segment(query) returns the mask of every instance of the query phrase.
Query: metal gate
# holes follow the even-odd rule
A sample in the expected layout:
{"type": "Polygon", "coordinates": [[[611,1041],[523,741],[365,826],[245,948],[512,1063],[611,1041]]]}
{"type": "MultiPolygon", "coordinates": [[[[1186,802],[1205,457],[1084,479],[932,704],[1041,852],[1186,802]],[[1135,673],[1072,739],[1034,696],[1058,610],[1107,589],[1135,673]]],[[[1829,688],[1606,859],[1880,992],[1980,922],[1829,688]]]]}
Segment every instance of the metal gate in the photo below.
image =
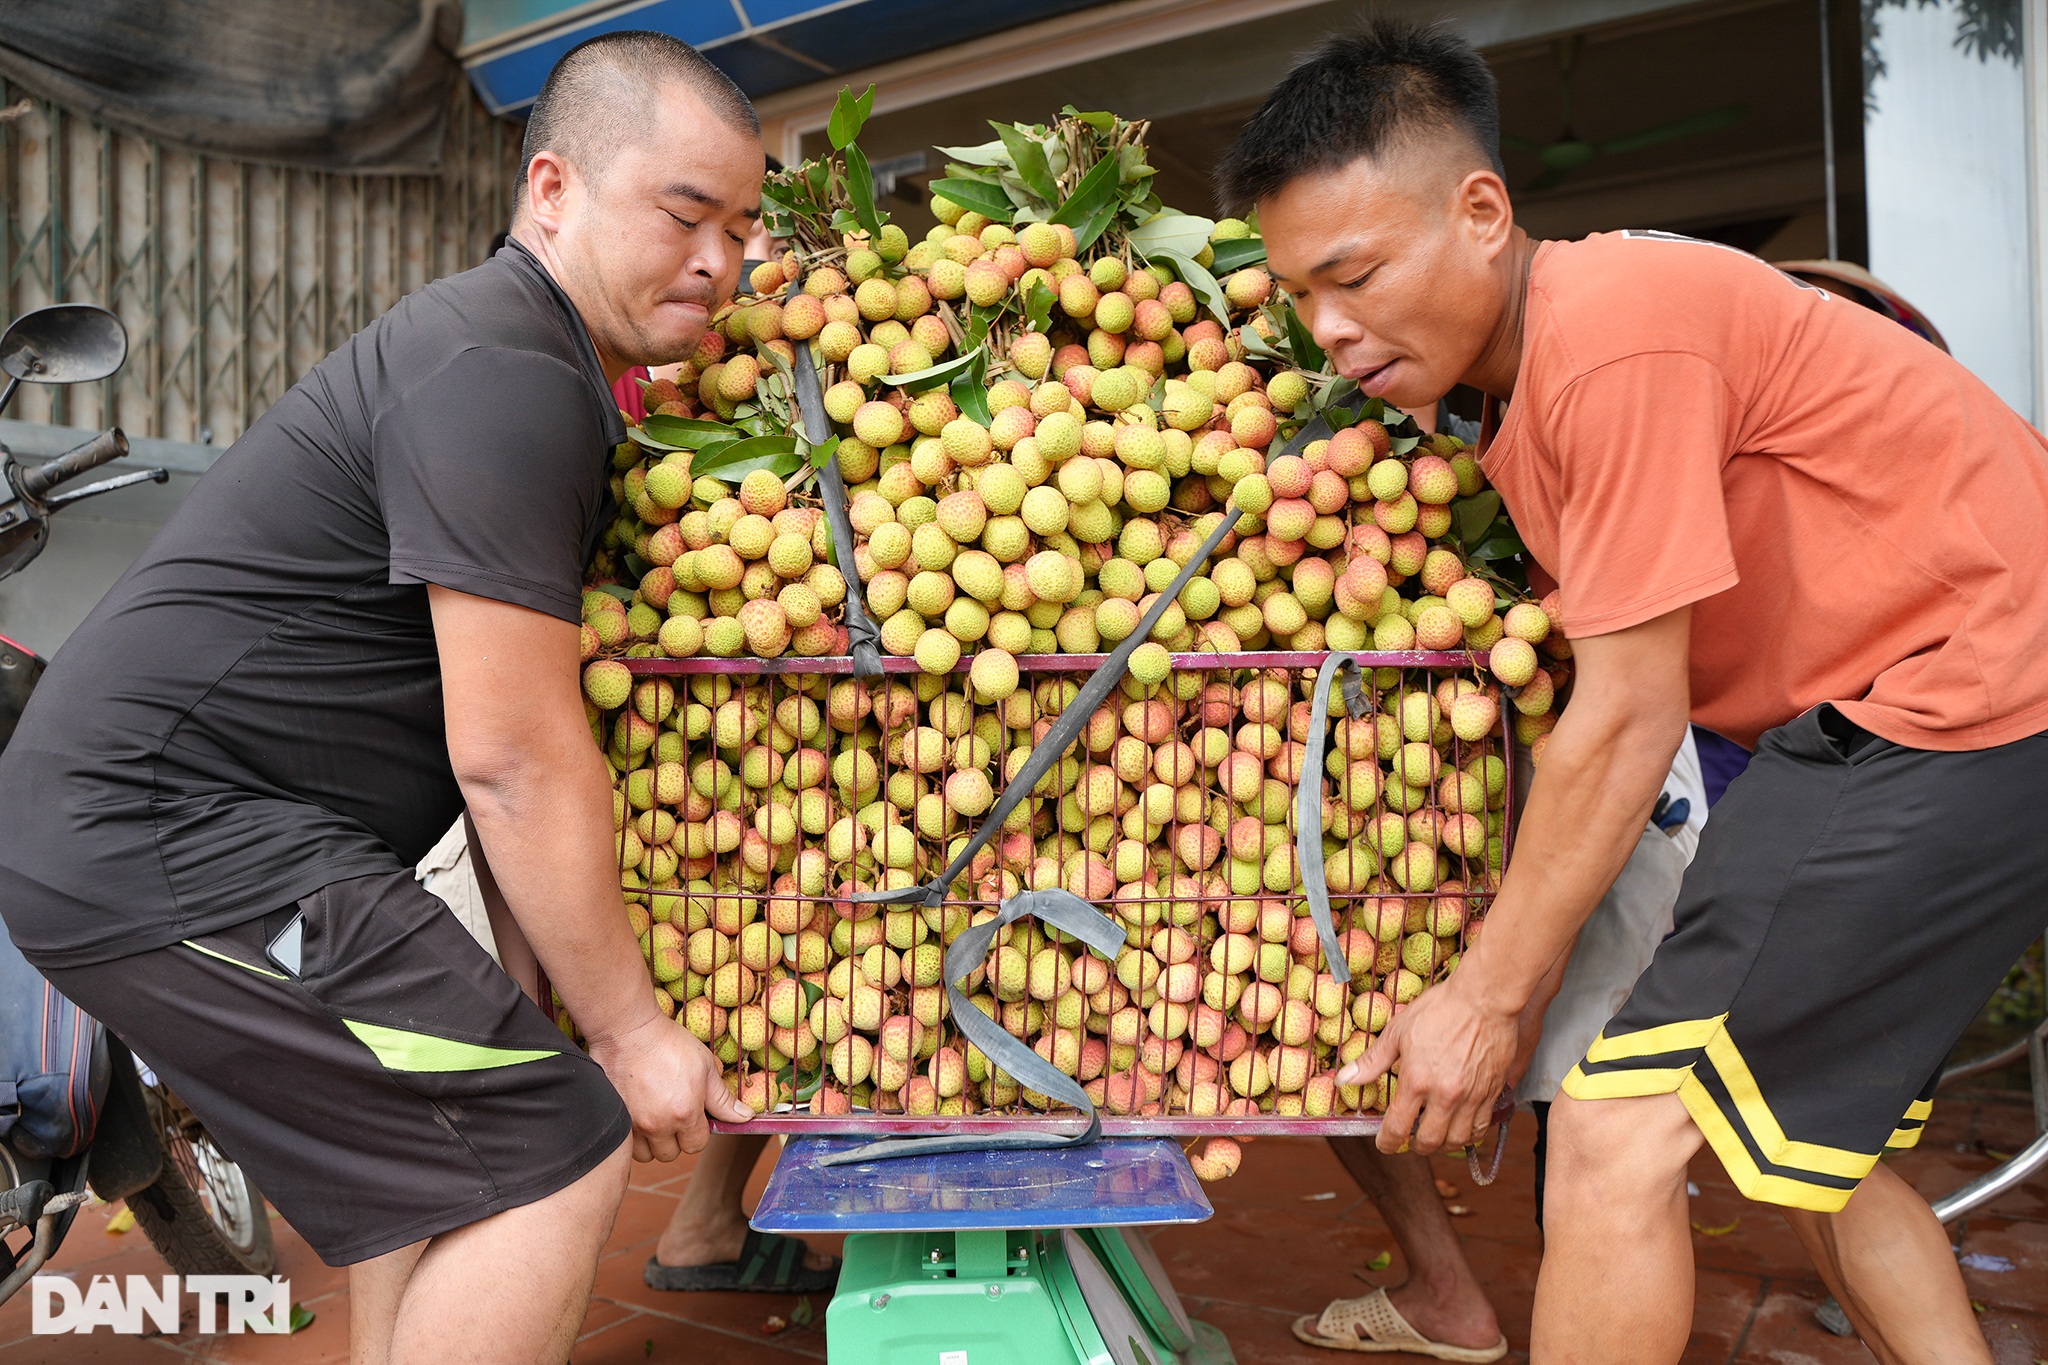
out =
{"type": "Polygon", "coordinates": [[[239,162],[198,154],[104,127],[0,80],[0,307],[7,317],[50,302],[89,301],[115,309],[130,329],[130,360],[114,378],[95,385],[37,387],[21,395],[13,417],[85,428],[119,423],[131,434],[226,445],[332,349],[420,284],[479,263],[508,218],[522,125],[489,114],[464,82],[449,120],[439,176],[348,175],[239,162]]]}

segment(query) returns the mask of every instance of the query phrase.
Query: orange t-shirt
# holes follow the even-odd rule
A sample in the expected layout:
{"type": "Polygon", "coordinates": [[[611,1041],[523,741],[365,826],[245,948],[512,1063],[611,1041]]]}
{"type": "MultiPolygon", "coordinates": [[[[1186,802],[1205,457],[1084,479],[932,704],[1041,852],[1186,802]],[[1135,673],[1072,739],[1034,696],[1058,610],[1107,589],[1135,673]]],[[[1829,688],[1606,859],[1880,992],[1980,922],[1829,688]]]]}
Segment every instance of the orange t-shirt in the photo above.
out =
{"type": "Polygon", "coordinates": [[[1987,749],[2048,729],[2048,442],[1962,365],[1888,318],[1794,280],[1742,251],[1665,234],[1632,232],[1540,245],[1531,268],[1521,365],[1512,401],[1482,444],[1482,463],[1534,558],[1558,581],[1567,636],[1616,632],[1691,603],[1691,708],[1698,723],[1745,744],[1825,700],[1873,734],[1921,750],[1987,749]]]}

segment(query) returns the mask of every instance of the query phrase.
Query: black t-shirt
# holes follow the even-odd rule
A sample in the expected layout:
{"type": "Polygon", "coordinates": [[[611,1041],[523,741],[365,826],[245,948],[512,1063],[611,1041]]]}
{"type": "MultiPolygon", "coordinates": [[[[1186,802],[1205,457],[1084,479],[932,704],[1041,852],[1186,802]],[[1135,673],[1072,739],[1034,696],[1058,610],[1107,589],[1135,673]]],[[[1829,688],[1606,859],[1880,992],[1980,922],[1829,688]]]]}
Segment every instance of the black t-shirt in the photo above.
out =
{"type": "Polygon", "coordinates": [[[16,944],[37,965],[69,967],[146,951],[270,912],[338,879],[410,867],[427,852],[463,808],[445,741],[443,695],[425,585],[433,584],[578,620],[582,570],[612,509],[607,474],[624,426],[580,317],[537,260],[515,243],[475,270],[422,287],[329,356],[228,449],[53,660],[0,761],[0,911],[16,944]]]}

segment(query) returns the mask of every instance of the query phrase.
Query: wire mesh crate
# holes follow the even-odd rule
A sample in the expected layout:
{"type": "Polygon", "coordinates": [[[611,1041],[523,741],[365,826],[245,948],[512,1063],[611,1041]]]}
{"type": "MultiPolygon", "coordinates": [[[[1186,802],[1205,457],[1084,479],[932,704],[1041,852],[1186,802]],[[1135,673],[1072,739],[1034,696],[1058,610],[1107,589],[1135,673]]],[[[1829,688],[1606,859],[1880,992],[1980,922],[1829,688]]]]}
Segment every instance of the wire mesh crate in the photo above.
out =
{"type": "Polygon", "coordinates": [[[1464,705],[1451,725],[1453,694],[1489,696],[1486,676],[1467,653],[1359,653],[1358,718],[1336,694],[1317,745],[1311,701],[1325,653],[1180,654],[1155,690],[1127,678],[1085,722],[1070,750],[932,901],[873,904],[858,893],[912,888],[937,874],[983,822],[1008,780],[1106,656],[1022,656],[1017,692],[995,702],[975,697],[964,660],[950,677],[925,674],[908,658],[884,658],[882,677],[860,681],[849,658],[629,659],[636,695],[605,724],[619,784],[621,878],[657,982],[678,1019],[717,1051],[758,1117],[751,1131],[919,1134],[1075,1127],[1077,1111],[1017,1087],[948,1017],[964,998],[1084,1087],[1110,1134],[1367,1133],[1376,1128],[1385,1089],[1337,1090],[1330,1076],[1419,991],[1448,974],[1482,922],[1505,858],[1513,782],[1508,706],[1464,705]],[[1103,910],[1126,938],[1114,963],[1027,919],[1005,926],[948,1007],[943,948],[1019,892],[1060,886],[1103,910]],[[1331,928],[1352,976],[1344,985],[1330,971],[1303,885],[1299,782],[1317,781],[1331,928]]]}

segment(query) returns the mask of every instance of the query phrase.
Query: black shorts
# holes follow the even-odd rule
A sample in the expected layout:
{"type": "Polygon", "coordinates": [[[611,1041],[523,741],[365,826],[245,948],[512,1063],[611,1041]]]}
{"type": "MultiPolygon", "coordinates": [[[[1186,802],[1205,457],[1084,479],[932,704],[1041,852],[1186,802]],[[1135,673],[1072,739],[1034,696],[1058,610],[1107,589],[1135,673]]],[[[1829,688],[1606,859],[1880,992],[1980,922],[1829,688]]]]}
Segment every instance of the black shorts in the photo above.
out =
{"type": "Polygon", "coordinates": [[[1563,1089],[1576,1100],[1677,1093],[1742,1194],[1754,1199],[1815,1211],[1838,1211],[1883,1151],[1916,1142],[1946,1057],[2010,967],[2048,922],[2048,852],[2038,828],[2048,793],[2048,733],[1977,752],[1913,750],[1870,735],[1824,704],[1763,736],[1754,760],[1712,811],[1676,905],[1675,928],[1563,1089]]]}
{"type": "Polygon", "coordinates": [[[604,1073],[531,1003],[444,905],[404,872],[335,882],[280,912],[199,939],[99,964],[45,970],[55,987],[109,1027],[191,1107],[221,1149],[242,1166],[283,1216],[329,1265],[352,1264],[545,1197],[599,1166],[630,1135],[629,1115],[604,1073]],[[266,943],[297,911],[305,916],[299,977],[293,980],[266,956],[266,943]]]}

